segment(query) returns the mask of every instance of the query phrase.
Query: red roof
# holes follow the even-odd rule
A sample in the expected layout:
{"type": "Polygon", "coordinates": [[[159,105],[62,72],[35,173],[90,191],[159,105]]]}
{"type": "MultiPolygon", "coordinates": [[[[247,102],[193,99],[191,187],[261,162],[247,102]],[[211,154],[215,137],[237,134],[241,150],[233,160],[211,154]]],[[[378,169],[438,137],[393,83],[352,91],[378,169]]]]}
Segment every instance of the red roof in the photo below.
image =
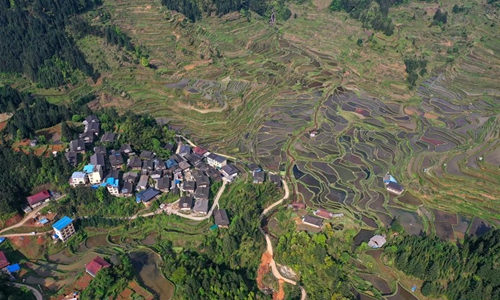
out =
{"type": "Polygon", "coordinates": [[[95,276],[100,269],[110,267],[111,265],[106,261],[102,258],[98,256],[96,256],[93,260],[86,265],[86,269],[90,274],[95,276]]]}
{"type": "Polygon", "coordinates": [[[327,211],[322,209],[318,209],[315,213],[315,215],[323,218],[328,219],[332,218],[332,213],[331,213],[327,211]]]}
{"type": "Polygon", "coordinates": [[[306,208],[306,204],[302,202],[292,202],[292,207],[296,209],[301,209],[306,208]]]}
{"type": "Polygon", "coordinates": [[[207,152],[209,151],[201,147],[197,146],[193,149],[193,152],[201,156],[202,156],[207,152]]]}
{"type": "Polygon", "coordinates": [[[33,205],[37,203],[45,200],[49,198],[50,198],[50,193],[46,190],[35,194],[28,197],[27,196],[27,200],[29,204],[29,205],[33,205]]]}
{"type": "Polygon", "coordinates": [[[4,253],[2,252],[4,251],[0,251],[0,269],[1,269],[9,265],[10,265],[10,264],[7,259],[4,253]]]}

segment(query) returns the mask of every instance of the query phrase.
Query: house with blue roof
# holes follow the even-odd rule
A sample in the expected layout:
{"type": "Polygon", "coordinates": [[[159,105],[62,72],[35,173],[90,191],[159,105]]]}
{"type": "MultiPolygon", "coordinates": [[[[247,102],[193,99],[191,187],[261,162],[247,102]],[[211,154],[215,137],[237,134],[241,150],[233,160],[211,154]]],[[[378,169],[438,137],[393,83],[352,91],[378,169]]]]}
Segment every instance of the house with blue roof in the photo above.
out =
{"type": "Polygon", "coordinates": [[[138,203],[142,202],[146,207],[149,207],[154,199],[156,199],[156,198],[160,193],[159,191],[151,187],[146,190],[140,192],[136,194],[136,202],[138,203]]]}
{"type": "Polygon", "coordinates": [[[85,166],[83,170],[85,174],[86,172],[90,184],[100,184],[102,180],[103,176],[103,165],[99,165],[89,164],[85,166]]]}
{"type": "Polygon", "coordinates": [[[65,216],[59,220],[55,223],[53,224],[54,234],[63,242],[65,242],[76,232],[73,224],[73,220],[69,217],[65,216]]]}
{"type": "Polygon", "coordinates": [[[101,186],[106,187],[109,193],[114,196],[119,196],[120,194],[120,189],[119,182],[120,184],[119,177],[119,171],[117,170],[112,170],[107,176],[101,186]]]}

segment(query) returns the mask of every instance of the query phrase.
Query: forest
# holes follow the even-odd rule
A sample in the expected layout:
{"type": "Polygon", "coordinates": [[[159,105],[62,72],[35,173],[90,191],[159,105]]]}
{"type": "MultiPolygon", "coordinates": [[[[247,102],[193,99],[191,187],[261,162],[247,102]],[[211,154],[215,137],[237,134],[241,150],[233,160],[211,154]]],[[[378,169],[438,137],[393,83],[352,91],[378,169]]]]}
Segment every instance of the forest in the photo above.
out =
{"type": "Polygon", "coordinates": [[[11,73],[21,73],[31,80],[36,82],[43,88],[59,86],[72,80],[77,70],[88,76],[94,75],[94,70],[87,62],[82,53],[77,47],[73,39],[65,30],[71,17],[90,9],[100,4],[100,0],[24,0],[16,1],[2,0],[0,4],[0,40],[9,42],[0,44],[0,72],[11,73]]]}
{"type": "Polygon", "coordinates": [[[422,236],[401,236],[393,240],[385,248],[385,252],[388,258],[393,261],[395,267],[409,275],[414,276],[424,281],[421,291],[424,296],[433,297],[445,297],[449,299],[500,299],[500,268],[499,264],[500,252],[500,230],[496,229],[479,236],[466,236],[463,241],[456,244],[447,241],[443,241],[436,237],[422,236]]]}
{"type": "Polygon", "coordinates": [[[0,182],[3,182],[0,186],[0,193],[2,196],[0,199],[0,216],[6,214],[18,211],[27,202],[25,197],[29,196],[33,188],[39,185],[50,183],[54,185],[62,185],[66,184],[72,171],[72,167],[67,162],[63,155],[56,157],[39,157],[21,152],[17,152],[5,147],[0,146],[0,182]]]}

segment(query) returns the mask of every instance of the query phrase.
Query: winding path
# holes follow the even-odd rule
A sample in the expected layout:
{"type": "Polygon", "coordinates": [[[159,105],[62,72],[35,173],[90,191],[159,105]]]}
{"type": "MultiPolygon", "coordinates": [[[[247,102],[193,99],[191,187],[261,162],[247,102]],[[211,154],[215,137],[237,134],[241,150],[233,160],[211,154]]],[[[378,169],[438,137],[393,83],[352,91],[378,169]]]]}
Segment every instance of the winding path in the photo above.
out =
{"type": "Polygon", "coordinates": [[[223,184],[221,187],[218,191],[216,197],[214,198],[214,202],[210,210],[206,215],[199,217],[192,216],[183,214],[178,211],[173,212],[173,214],[177,215],[184,218],[193,220],[197,221],[201,221],[210,218],[216,206],[219,208],[219,204],[218,203],[220,198],[224,191],[227,184],[227,183],[224,179],[223,184]]]}
{"type": "MultiPolygon", "coordinates": [[[[275,261],[273,255],[273,246],[268,234],[264,233],[265,238],[266,242],[266,252],[270,254],[271,258],[270,266],[273,276],[278,279],[296,286],[297,282],[282,276],[278,269],[275,261]]],[[[275,202],[269,206],[265,209],[263,211],[261,215],[261,219],[270,211],[279,205],[283,203],[283,201],[289,198],[289,189],[286,181],[282,179],[282,185],[285,191],[285,195],[279,200],[275,202]]],[[[301,300],[305,300],[307,296],[305,289],[301,286],[299,286],[301,290],[301,300]]]]}
{"type": "Polygon", "coordinates": [[[37,300],[43,300],[43,297],[41,293],[36,289],[28,285],[21,284],[17,283],[12,283],[13,286],[20,288],[24,287],[28,289],[33,293],[37,300]]]}

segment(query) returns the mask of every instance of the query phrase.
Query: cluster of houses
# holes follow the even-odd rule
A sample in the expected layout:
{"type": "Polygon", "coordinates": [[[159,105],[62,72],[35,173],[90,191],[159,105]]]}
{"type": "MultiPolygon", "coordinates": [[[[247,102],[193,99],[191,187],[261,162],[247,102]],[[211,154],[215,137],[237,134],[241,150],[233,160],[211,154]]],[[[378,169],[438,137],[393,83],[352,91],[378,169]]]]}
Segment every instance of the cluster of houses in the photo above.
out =
{"type": "MultiPolygon", "coordinates": [[[[129,197],[135,195],[137,201],[149,206],[153,200],[162,193],[176,193],[183,192],[184,210],[193,209],[198,213],[208,213],[208,199],[210,188],[210,182],[225,180],[230,182],[238,175],[239,170],[224,157],[211,152],[201,147],[193,147],[180,143],[178,148],[173,144],[168,143],[164,148],[175,153],[166,160],[156,156],[154,152],[146,150],[137,155],[128,144],[123,144],[119,149],[109,151],[103,146],[94,147],[89,163],[82,170],[73,173],[68,183],[73,187],[83,185],[95,188],[104,187],[114,196],[129,197]],[[193,199],[200,204],[192,204],[193,199]]],[[[100,124],[98,118],[93,115],[86,118],[84,122],[85,129],[78,140],[71,141],[65,157],[76,167],[78,154],[86,151],[87,145],[92,143],[100,135],[100,124]]],[[[117,137],[114,133],[106,132],[101,136],[101,142],[108,145],[113,144],[117,137]]]]}
{"type": "MultiPolygon", "coordinates": [[[[315,210],[312,215],[305,215],[302,219],[303,224],[304,224],[317,228],[322,228],[324,220],[329,220],[333,218],[339,218],[344,216],[344,214],[342,213],[332,213],[324,209],[320,208],[320,209],[315,210]]],[[[305,209],[306,207],[305,203],[301,202],[293,202],[291,205],[292,208],[297,209],[305,209]]]]}

